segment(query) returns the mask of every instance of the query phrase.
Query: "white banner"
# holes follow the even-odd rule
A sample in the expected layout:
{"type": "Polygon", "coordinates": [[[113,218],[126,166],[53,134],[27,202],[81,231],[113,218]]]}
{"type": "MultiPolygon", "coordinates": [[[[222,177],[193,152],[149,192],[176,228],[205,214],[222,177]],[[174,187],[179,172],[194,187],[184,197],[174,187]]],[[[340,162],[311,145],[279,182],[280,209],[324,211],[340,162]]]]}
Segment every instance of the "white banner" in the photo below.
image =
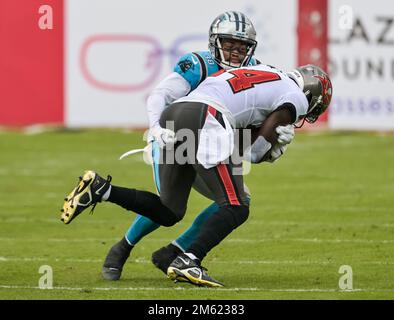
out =
{"type": "Polygon", "coordinates": [[[330,35],[329,55],[331,60],[330,69],[333,85],[333,103],[329,115],[329,126],[334,129],[379,130],[394,130],[394,0],[376,0],[372,2],[368,0],[329,0],[330,23],[329,27],[330,35]]]}
{"type": "Polygon", "coordinates": [[[296,66],[296,0],[258,1],[240,1],[236,0],[216,1],[203,0],[196,3],[189,3],[180,0],[164,1],[147,0],[143,1],[117,0],[67,0],[66,4],[65,37],[65,78],[65,118],[66,126],[71,127],[111,126],[116,127],[146,127],[148,123],[145,102],[149,93],[158,82],[171,72],[178,57],[186,52],[207,50],[209,26],[215,17],[221,13],[230,10],[243,11],[253,22],[257,31],[258,48],[255,55],[260,61],[285,69],[290,69],[296,66]]]}

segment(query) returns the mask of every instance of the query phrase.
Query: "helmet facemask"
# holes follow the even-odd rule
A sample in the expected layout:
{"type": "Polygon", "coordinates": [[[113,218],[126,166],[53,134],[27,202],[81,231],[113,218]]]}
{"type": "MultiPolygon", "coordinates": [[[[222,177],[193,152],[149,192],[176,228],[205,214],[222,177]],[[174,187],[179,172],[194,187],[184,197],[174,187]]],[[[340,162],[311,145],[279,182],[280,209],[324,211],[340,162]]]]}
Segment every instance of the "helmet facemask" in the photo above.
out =
{"type": "Polygon", "coordinates": [[[308,112],[305,116],[305,120],[309,123],[313,123],[317,121],[318,117],[324,112],[326,108],[323,103],[323,96],[321,95],[318,97],[312,97],[311,101],[309,105],[310,105],[308,112]]]}
{"type": "Polygon", "coordinates": [[[213,56],[215,60],[219,65],[225,69],[242,67],[248,65],[253,55],[257,45],[257,42],[252,40],[248,40],[231,37],[224,35],[212,35],[210,41],[210,49],[213,56]],[[223,40],[230,40],[242,42],[246,45],[246,52],[244,53],[237,49],[238,55],[245,57],[239,63],[235,63],[231,62],[231,56],[233,50],[225,50],[222,44],[223,40]],[[228,52],[228,59],[226,59],[224,51],[228,52]]]}

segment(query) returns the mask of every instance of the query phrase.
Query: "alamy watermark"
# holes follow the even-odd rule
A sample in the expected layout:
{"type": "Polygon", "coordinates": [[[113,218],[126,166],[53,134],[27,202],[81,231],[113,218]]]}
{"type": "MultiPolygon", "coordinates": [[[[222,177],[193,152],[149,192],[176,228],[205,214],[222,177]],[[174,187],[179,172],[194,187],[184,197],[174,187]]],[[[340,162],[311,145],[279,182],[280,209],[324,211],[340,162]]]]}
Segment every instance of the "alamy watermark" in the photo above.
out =
{"type": "Polygon", "coordinates": [[[338,285],[341,290],[353,290],[353,271],[351,266],[349,265],[341,265],[338,271],[339,274],[343,274],[341,275],[339,280],[338,285]]]}
{"type": "Polygon", "coordinates": [[[51,266],[47,265],[41,265],[38,271],[39,274],[43,274],[39,279],[38,283],[38,287],[41,289],[52,289],[53,287],[53,271],[51,266]]]}
{"type": "Polygon", "coordinates": [[[41,5],[38,10],[38,12],[40,15],[38,21],[38,27],[42,30],[52,30],[53,28],[53,8],[49,5],[41,5]]]}
{"type": "Polygon", "coordinates": [[[338,10],[339,14],[339,16],[338,25],[341,30],[350,30],[353,28],[354,22],[354,15],[353,8],[349,5],[341,5],[338,10]]]}
{"type": "MultiPolygon", "coordinates": [[[[175,145],[166,145],[160,152],[159,157],[155,159],[155,164],[178,164],[182,165],[189,164],[193,165],[198,164],[215,166],[217,163],[229,164],[233,167],[232,172],[235,175],[244,175],[249,173],[251,166],[249,162],[243,162],[245,153],[249,152],[252,142],[252,131],[249,129],[232,129],[231,131],[221,132],[211,129],[199,129],[197,134],[192,130],[187,128],[183,128],[176,131],[176,139],[177,141],[175,145]]],[[[149,142],[149,130],[144,133],[144,140],[149,142]]],[[[169,121],[166,124],[166,128],[174,128],[173,122],[169,121]]],[[[149,163],[149,157],[144,157],[145,162],[149,163]]]]}

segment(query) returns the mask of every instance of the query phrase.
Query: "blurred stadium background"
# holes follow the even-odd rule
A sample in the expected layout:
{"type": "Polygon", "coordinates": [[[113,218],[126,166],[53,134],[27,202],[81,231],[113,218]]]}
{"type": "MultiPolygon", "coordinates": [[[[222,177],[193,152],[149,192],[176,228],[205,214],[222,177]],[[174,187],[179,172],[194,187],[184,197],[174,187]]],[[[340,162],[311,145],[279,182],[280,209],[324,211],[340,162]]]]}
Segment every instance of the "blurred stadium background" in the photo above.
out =
{"type": "MultiPolygon", "coordinates": [[[[392,299],[394,295],[393,249],[394,237],[393,204],[394,118],[394,3],[390,0],[354,0],[200,1],[195,5],[178,0],[166,1],[90,0],[0,0],[0,297],[5,299],[54,298],[94,299],[99,298],[189,299],[193,298],[260,299],[281,298],[312,299],[392,299]],[[137,158],[118,163],[117,158],[124,151],[143,145],[141,129],[147,128],[145,101],[150,91],[172,68],[179,56],[186,52],[207,49],[209,25],[217,15],[228,10],[242,10],[253,22],[257,31],[258,47],[255,56],[263,62],[285,70],[307,63],[319,64],[331,74],[334,90],[332,106],[319,124],[319,132],[311,128],[298,134],[286,157],[270,168],[266,166],[255,168],[247,178],[254,196],[250,222],[244,225],[206,260],[212,274],[229,286],[222,291],[174,286],[149,264],[150,253],[170,240],[193,220],[193,213],[174,228],[158,231],[142,242],[133,253],[122,281],[109,284],[100,279],[101,263],[109,247],[127,228],[134,216],[117,214],[109,205],[103,205],[93,217],[83,216],[75,224],[65,227],[57,220],[63,196],[67,193],[82,170],[90,168],[111,173],[119,185],[137,185],[153,190],[150,169],[137,158]],[[42,264],[53,266],[55,291],[38,290],[39,268],[42,264]],[[351,265],[354,273],[353,290],[342,290],[338,286],[340,265],[351,265]]],[[[207,202],[193,193],[189,210],[197,213],[207,202]]]]}

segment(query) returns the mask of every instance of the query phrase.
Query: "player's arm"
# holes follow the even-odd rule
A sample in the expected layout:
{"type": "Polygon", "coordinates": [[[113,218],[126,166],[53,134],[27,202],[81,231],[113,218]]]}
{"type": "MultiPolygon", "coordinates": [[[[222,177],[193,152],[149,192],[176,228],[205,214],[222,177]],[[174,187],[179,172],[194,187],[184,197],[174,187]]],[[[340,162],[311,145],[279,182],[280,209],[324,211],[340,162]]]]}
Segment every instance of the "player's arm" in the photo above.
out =
{"type": "Polygon", "coordinates": [[[190,91],[194,90],[203,79],[203,72],[200,70],[205,70],[207,66],[202,66],[200,59],[197,58],[197,53],[189,53],[180,57],[180,58],[174,68],[172,73],[159,83],[157,87],[153,90],[148,100],[148,112],[151,112],[150,121],[150,127],[158,125],[161,114],[164,108],[176,100],[187,95],[190,91]]]}
{"type": "Polygon", "coordinates": [[[296,117],[295,108],[291,103],[285,103],[269,115],[262,125],[259,132],[259,136],[263,136],[267,141],[274,145],[278,142],[278,134],[276,130],[277,126],[285,126],[294,123],[296,117]]]}
{"type": "Polygon", "coordinates": [[[174,101],[188,94],[190,90],[190,84],[180,75],[176,72],[173,72],[160,82],[152,91],[147,100],[147,108],[150,128],[153,128],[159,126],[160,117],[165,107],[172,103],[174,101]]]}
{"type": "Polygon", "coordinates": [[[175,133],[171,130],[161,127],[159,123],[162,112],[167,106],[177,99],[184,96],[189,92],[190,88],[189,83],[177,73],[173,72],[160,82],[150,94],[147,100],[147,107],[149,122],[149,130],[148,143],[154,140],[158,142],[160,147],[173,145],[176,141],[175,133]]]}
{"type": "Polygon", "coordinates": [[[161,115],[165,108],[170,104],[176,100],[187,95],[192,90],[196,87],[200,79],[200,69],[199,61],[190,53],[181,57],[175,66],[173,72],[158,84],[147,99],[147,106],[150,129],[150,136],[159,142],[160,146],[163,147],[167,144],[175,142],[175,133],[170,130],[162,128],[159,123],[161,115]]]}
{"type": "Polygon", "coordinates": [[[282,128],[295,122],[296,116],[295,106],[289,103],[285,103],[268,116],[259,129],[258,135],[251,148],[250,157],[250,161],[254,163],[259,163],[265,161],[274,161],[282,155],[286,148],[285,144],[278,143],[278,139],[281,135],[278,132],[278,127],[282,128]]]}

